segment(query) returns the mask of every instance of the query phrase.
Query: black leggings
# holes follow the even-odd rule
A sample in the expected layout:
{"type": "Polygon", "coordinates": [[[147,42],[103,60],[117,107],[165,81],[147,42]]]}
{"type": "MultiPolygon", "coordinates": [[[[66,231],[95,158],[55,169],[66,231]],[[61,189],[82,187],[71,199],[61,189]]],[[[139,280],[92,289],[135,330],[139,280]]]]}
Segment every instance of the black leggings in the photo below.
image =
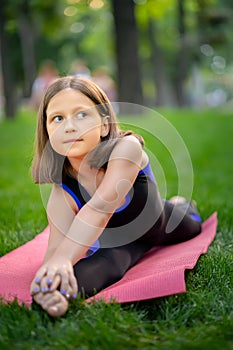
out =
{"type": "Polygon", "coordinates": [[[167,201],[164,204],[164,208],[160,219],[161,223],[159,227],[152,229],[142,237],[129,244],[113,248],[101,248],[94,254],[77,262],[74,266],[74,272],[77,279],[79,292],[84,298],[91,296],[121,279],[128,269],[137,263],[144,253],[156,245],[166,245],[179,243],[193,238],[201,232],[201,224],[190,216],[193,215],[199,215],[196,209],[191,203],[187,201],[186,205],[174,205],[167,201]],[[166,233],[166,227],[173,208],[175,208],[175,216],[182,215],[183,218],[173,231],[166,233]]]}

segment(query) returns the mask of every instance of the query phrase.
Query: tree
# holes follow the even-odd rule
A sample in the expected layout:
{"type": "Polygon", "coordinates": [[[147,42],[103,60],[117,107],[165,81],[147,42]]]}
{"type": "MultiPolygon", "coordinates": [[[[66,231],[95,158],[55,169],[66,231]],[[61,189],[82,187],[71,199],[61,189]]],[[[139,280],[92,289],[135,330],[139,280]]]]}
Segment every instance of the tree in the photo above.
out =
{"type": "Polygon", "coordinates": [[[152,74],[154,78],[154,82],[156,87],[156,100],[155,102],[157,106],[172,106],[176,105],[176,101],[172,87],[171,80],[169,76],[168,71],[165,60],[164,50],[159,46],[157,38],[158,34],[157,33],[155,20],[150,19],[149,17],[148,22],[148,38],[150,43],[151,51],[151,60],[152,74]]]}
{"type": "Polygon", "coordinates": [[[184,82],[186,77],[187,67],[186,52],[187,48],[186,43],[186,36],[185,15],[185,0],[178,0],[177,3],[177,24],[179,36],[179,44],[177,56],[177,67],[176,84],[176,88],[178,105],[181,106],[185,105],[184,86],[184,82]]]}
{"type": "Polygon", "coordinates": [[[0,45],[1,63],[2,67],[3,85],[3,89],[5,100],[4,106],[6,118],[14,118],[16,109],[15,86],[12,74],[13,71],[10,58],[11,58],[11,49],[9,45],[9,35],[6,29],[6,0],[1,0],[0,5],[0,45]]]}
{"type": "MultiPolygon", "coordinates": [[[[141,47],[144,66],[147,70],[148,80],[154,78],[156,89],[156,105],[167,105],[176,104],[179,106],[187,105],[191,100],[187,93],[186,88],[193,66],[201,66],[203,58],[200,49],[201,45],[205,44],[209,44],[214,46],[218,52],[222,51],[223,57],[230,45],[227,45],[227,33],[230,34],[230,22],[232,10],[229,9],[233,7],[227,0],[151,0],[145,1],[135,0],[137,17],[141,36],[140,49],[141,47]],[[147,64],[150,60],[151,65],[147,64]]],[[[189,95],[193,94],[190,88],[189,95]]]]}
{"type": "MultiPolygon", "coordinates": [[[[5,113],[7,117],[13,117],[16,110],[16,98],[15,91],[21,89],[20,97],[30,97],[32,85],[37,73],[37,63],[35,50],[39,42],[45,41],[49,35],[57,30],[61,25],[63,17],[57,9],[59,1],[55,3],[51,0],[30,1],[28,0],[2,0],[0,6],[0,33],[1,57],[5,105],[5,113]],[[14,44],[17,38],[17,45],[14,44]]],[[[43,46],[44,58],[42,53],[42,59],[47,58],[48,53],[43,46]]],[[[56,53],[51,49],[57,58],[57,51],[56,53]]],[[[51,43],[48,46],[53,47],[51,43]]]]}
{"type": "Polygon", "coordinates": [[[143,99],[141,79],[141,73],[138,50],[138,36],[134,10],[134,2],[131,0],[112,0],[115,29],[116,49],[116,54],[118,74],[118,87],[119,101],[143,105],[143,99]]]}
{"type": "Polygon", "coordinates": [[[32,18],[31,8],[30,7],[29,0],[23,0],[21,5],[17,12],[18,31],[19,33],[21,44],[22,56],[24,76],[24,93],[23,93],[25,97],[30,97],[32,85],[36,74],[35,43],[36,45],[35,38],[35,27],[34,22],[32,18]]]}
{"type": "MultiPolygon", "coordinates": [[[[32,85],[37,73],[37,53],[36,49],[38,44],[44,37],[48,37],[61,26],[63,17],[60,14],[57,8],[59,5],[59,0],[55,3],[51,0],[29,1],[31,0],[8,0],[9,19],[15,23],[15,31],[20,39],[23,74],[23,97],[30,97],[32,85]]],[[[46,51],[46,60],[48,57],[46,51]]]]}
{"type": "Polygon", "coordinates": [[[173,13],[174,5],[174,0],[148,0],[146,3],[138,1],[136,8],[136,16],[140,32],[140,48],[142,52],[141,54],[144,59],[143,62],[143,71],[145,80],[152,80],[155,87],[156,92],[154,97],[150,97],[152,103],[158,106],[168,105],[173,106],[177,104],[171,77],[170,67],[171,63],[168,62],[168,57],[171,57],[171,54],[168,54],[167,43],[163,38],[163,34],[169,26],[171,21],[171,16],[169,12],[173,13]]]}

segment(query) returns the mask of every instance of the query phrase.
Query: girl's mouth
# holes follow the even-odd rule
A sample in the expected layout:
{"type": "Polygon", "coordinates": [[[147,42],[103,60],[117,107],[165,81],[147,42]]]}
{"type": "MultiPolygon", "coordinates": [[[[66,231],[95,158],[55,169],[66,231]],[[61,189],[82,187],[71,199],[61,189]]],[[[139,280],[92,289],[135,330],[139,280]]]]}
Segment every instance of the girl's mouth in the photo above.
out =
{"type": "Polygon", "coordinates": [[[81,139],[72,139],[64,141],[65,144],[70,143],[76,143],[82,141],[81,139]]]}

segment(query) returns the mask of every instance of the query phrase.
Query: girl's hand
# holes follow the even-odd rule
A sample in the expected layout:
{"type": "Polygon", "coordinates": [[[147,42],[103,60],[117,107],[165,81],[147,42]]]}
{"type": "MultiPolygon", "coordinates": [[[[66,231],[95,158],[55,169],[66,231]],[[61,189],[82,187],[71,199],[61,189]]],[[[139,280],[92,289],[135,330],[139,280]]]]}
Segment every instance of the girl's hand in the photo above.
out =
{"type": "Polygon", "coordinates": [[[61,293],[68,299],[71,297],[76,298],[77,294],[77,283],[76,279],[74,275],[72,263],[69,260],[60,258],[52,258],[46,262],[37,272],[31,284],[30,292],[32,296],[40,292],[44,293],[51,292],[55,290],[59,287],[61,293]]]}

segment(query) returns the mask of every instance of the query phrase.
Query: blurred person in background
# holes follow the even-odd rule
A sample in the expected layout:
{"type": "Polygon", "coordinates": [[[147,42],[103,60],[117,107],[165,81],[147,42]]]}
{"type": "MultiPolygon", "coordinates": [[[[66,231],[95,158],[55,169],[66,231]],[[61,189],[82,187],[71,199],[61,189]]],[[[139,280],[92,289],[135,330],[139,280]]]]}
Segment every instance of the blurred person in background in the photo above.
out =
{"type": "Polygon", "coordinates": [[[111,77],[109,73],[107,68],[103,67],[98,67],[93,73],[92,80],[105,92],[108,97],[110,101],[115,101],[117,100],[116,85],[114,81],[111,77]]]}
{"type": "Polygon", "coordinates": [[[57,68],[56,67],[55,63],[51,60],[47,60],[43,61],[39,68],[38,75],[35,80],[32,86],[32,91],[30,100],[30,104],[33,108],[37,110],[38,109],[43,96],[48,86],[52,83],[59,77],[57,68]]]}
{"type": "Polygon", "coordinates": [[[87,65],[87,63],[83,60],[79,59],[74,61],[71,67],[71,70],[70,75],[77,77],[83,77],[89,79],[91,78],[91,72],[87,65]]]}

